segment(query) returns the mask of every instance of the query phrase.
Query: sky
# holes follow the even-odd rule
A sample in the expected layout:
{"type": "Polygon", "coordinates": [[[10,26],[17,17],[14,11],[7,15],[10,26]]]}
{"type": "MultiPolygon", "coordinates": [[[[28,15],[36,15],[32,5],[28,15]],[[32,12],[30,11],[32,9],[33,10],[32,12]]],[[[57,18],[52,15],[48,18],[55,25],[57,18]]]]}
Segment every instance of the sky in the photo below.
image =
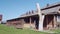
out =
{"type": "Polygon", "coordinates": [[[43,8],[43,7],[47,5],[45,4],[51,4],[55,3],[60,2],[60,0],[0,0],[0,14],[4,15],[3,16],[3,21],[4,21],[15,18],[20,17],[20,15],[21,15],[27,12],[32,10],[36,10],[36,3],[39,3],[41,8],[43,8]]]}

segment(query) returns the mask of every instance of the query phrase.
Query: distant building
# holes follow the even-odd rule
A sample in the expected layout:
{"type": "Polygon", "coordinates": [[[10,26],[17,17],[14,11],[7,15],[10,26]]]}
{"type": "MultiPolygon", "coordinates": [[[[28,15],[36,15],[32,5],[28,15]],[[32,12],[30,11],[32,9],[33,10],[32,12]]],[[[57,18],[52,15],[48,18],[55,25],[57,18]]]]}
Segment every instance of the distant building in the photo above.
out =
{"type": "Polygon", "coordinates": [[[28,12],[30,13],[29,14],[25,14],[17,18],[13,19],[7,20],[7,25],[12,26],[14,26],[18,28],[28,28],[35,29],[39,30],[42,25],[42,29],[45,30],[51,29],[55,28],[60,27],[60,3],[56,3],[56,4],[49,5],[49,6],[42,9],[41,10],[42,15],[41,13],[42,17],[44,15],[43,19],[43,24],[41,24],[42,22],[40,24],[39,21],[42,21],[38,19],[40,18],[38,12],[39,11],[35,12],[37,11],[34,12],[33,10],[33,13],[28,12]],[[41,25],[41,26],[40,27],[40,25],[41,25]]]}
{"type": "Polygon", "coordinates": [[[2,15],[0,15],[0,25],[2,21],[2,15]]]}

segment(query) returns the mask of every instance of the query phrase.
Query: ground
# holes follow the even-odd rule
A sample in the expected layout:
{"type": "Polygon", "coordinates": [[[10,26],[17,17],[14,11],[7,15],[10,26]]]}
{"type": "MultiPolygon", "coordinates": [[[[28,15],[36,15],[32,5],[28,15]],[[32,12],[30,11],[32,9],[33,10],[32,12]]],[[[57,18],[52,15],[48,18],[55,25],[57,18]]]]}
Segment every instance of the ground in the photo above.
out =
{"type": "MultiPolygon", "coordinates": [[[[27,29],[17,29],[13,27],[9,27],[5,25],[1,25],[0,23],[0,34],[49,34],[47,32],[43,32],[35,31],[27,29]]],[[[59,32],[60,32],[60,31],[59,30],[59,32]]]]}

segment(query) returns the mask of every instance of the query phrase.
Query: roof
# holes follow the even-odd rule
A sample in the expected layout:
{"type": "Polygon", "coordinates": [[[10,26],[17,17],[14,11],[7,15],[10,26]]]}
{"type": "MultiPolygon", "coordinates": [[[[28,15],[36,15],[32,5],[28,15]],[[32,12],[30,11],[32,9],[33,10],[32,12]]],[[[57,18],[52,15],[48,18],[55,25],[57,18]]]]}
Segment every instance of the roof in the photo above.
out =
{"type": "MultiPolygon", "coordinates": [[[[47,7],[42,8],[41,10],[43,14],[48,14],[53,13],[54,15],[55,11],[54,10],[54,14],[53,12],[44,12],[44,10],[49,9],[60,6],[60,3],[54,3],[56,4],[52,4],[47,7]]],[[[36,11],[33,10],[33,14],[32,11],[30,11],[26,13],[21,15],[20,17],[24,16],[28,16],[38,14],[38,11],[34,10],[36,11]]]]}
{"type": "MultiPolygon", "coordinates": [[[[60,3],[54,3],[56,4],[52,4],[47,7],[41,9],[43,15],[44,13],[44,15],[51,14],[57,14],[59,12],[44,12],[43,10],[49,9],[60,6],[60,3]]],[[[38,12],[36,11],[31,12],[30,10],[30,12],[23,14],[19,17],[14,19],[6,20],[8,21],[12,20],[10,21],[15,20],[17,20],[18,18],[18,20],[22,18],[23,17],[31,16],[36,15],[38,15],[38,12]]]]}
{"type": "Polygon", "coordinates": [[[60,2],[56,2],[58,3],[50,4],[47,6],[41,9],[42,10],[50,9],[51,8],[55,7],[60,6],[60,2]]]}

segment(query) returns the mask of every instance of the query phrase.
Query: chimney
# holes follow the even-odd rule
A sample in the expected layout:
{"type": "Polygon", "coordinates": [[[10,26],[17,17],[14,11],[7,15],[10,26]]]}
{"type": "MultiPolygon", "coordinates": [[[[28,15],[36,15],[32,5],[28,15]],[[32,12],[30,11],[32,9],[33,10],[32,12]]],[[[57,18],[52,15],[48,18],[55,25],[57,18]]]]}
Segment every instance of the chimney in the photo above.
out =
{"type": "Polygon", "coordinates": [[[49,7],[49,4],[47,4],[47,7],[49,7]]]}

